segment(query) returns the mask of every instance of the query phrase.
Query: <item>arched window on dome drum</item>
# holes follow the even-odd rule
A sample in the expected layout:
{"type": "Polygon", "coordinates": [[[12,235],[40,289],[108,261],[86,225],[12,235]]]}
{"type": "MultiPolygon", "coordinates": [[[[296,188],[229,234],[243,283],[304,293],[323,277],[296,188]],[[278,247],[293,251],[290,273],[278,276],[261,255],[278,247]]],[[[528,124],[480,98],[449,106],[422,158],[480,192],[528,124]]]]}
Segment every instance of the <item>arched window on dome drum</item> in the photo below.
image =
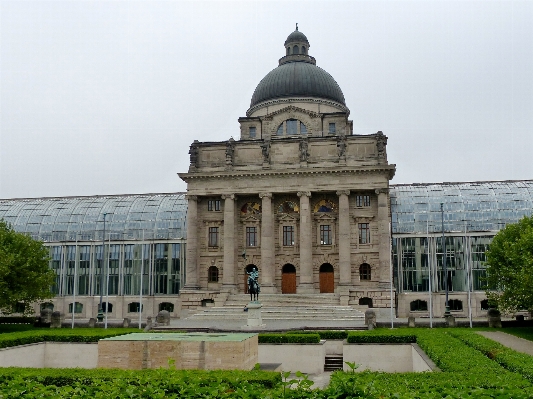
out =
{"type": "Polygon", "coordinates": [[[299,48],[296,44],[293,48],[293,54],[299,54],[299,48]]]}
{"type": "Polygon", "coordinates": [[[288,119],[279,125],[275,135],[281,136],[285,134],[288,136],[292,136],[301,134],[302,135],[307,135],[308,131],[306,125],[302,122],[296,119],[288,119]]]}
{"type": "Polygon", "coordinates": [[[290,119],[286,121],[286,127],[287,135],[297,135],[297,123],[298,121],[294,119],[290,119]]]}
{"type": "Polygon", "coordinates": [[[290,47],[287,47],[286,51],[286,55],[290,55],[290,47]]]}

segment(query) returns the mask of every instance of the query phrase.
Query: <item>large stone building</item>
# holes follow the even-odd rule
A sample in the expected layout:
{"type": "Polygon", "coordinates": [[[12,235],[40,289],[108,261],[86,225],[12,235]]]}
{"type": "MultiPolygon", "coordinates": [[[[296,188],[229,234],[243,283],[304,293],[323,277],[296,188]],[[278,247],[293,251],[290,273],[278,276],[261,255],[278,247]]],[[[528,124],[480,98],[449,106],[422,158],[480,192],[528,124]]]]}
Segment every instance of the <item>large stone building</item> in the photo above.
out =
{"type": "Polygon", "coordinates": [[[391,282],[389,181],[394,175],[396,166],[388,163],[386,149],[387,138],[384,134],[354,135],[342,90],[332,76],[317,66],[314,58],[308,54],[310,45],[305,35],[297,30],[290,34],[285,42],[285,54],[279,61],[279,66],[267,74],[257,86],[245,117],[240,118],[240,139],[221,142],[194,142],[190,148],[190,167],[188,172],[178,175],[187,183],[188,205],[187,250],[187,282],[181,295],[198,297],[194,290],[212,290],[233,293],[246,291],[246,271],[255,266],[260,270],[262,293],[339,293],[343,304],[359,303],[360,298],[373,298],[374,306],[388,306],[391,282]]]}
{"type": "Polygon", "coordinates": [[[224,306],[229,295],[246,292],[245,275],[254,265],[259,269],[262,292],[281,295],[325,293],[340,305],[388,307],[393,303],[399,316],[428,316],[430,307],[436,317],[443,314],[447,288],[452,312],[459,317],[486,315],[487,305],[483,280],[486,273],[485,252],[493,236],[505,226],[533,213],[533,181],[478,182],[390,185],[396,166],[388,163],[384,134],[354,135],[342,91],[331,75],[315,65],[315,59],[308,55],[309,41],[298,29],[288,36],[279,66],[266,75],[255,90],[246,117],[240,118],[240,139],[221,142],[193,142],[190,148],[190,169],[179,176],[188,183],[188,193],[170,193],[46,198],[0,199],[0,216],[16,229],[44,242],[50,249],[50,267],[56,272],[55,298],[47,305],[73,318],[95,317],[101,300],[110,318],[146,318],[165,308],[176,318],[183,308],[194,309],[207,305],[224,306]]]}

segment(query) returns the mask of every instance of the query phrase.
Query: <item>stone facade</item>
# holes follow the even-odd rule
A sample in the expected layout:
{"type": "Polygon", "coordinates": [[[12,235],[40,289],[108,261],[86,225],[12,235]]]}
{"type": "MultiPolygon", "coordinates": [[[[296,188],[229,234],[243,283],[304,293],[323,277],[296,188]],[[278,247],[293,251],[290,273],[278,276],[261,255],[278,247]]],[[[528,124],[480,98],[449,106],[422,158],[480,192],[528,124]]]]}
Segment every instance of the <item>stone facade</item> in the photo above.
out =
{"type": "MultiPolygon", "coordinates": [[[[246,291],[246,273],[253,265],[259,268],[262,293],[306,293],[341,292],[341,302],[352,304],[371,300],[374,306],[390,306],[390,204],[388,192],[389,182],[395,174],[395,165],[388,164],[386,150],[387,137],[381,132],[367,135],[354,135],[348,111],[339,87],[324,70],[315,71],[314,58],[300,54],[294,62],[288,54],[280,60],[280,68],[287,68],[289,63],[307,62],[312,73],[326,74],[330,87],[316,86],[307,97],[298,80],[289,89],[298,94],[286,96],[276,77],[275,69],[259,84],[246,117],[240,118],[240,140],[231,139],[223,142],[193,142],[190,148],[190,165],[188,173],[178,174],[188,184],[187,263],[185,288],[181,293],[184,308],[189,297],[198,296],[198,292],[242,293],[246,291]],[[275,92],[274,98],[267,98],[270,92],[275,92]]],[[[289,53],[293,48],[289,37],[285,45],[289,53]]]]}

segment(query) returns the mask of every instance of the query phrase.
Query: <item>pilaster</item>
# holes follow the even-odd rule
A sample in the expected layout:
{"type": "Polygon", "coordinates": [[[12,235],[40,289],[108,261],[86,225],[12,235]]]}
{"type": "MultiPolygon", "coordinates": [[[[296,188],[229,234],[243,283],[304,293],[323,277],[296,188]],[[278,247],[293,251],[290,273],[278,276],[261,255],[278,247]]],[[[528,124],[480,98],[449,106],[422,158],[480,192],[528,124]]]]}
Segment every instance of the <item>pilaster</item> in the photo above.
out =
{"type": "Polygon", "coordinates": [[[387,288],[390,284],[390,274],[391,250],[390,246],[391,242],[389,218],[389,205],[388,188],[375,189],[375,191],[378,196],[378,211],[377,218],[379,241],[379,269],[376,278],[379,282],[380,288],[387,288]]]}

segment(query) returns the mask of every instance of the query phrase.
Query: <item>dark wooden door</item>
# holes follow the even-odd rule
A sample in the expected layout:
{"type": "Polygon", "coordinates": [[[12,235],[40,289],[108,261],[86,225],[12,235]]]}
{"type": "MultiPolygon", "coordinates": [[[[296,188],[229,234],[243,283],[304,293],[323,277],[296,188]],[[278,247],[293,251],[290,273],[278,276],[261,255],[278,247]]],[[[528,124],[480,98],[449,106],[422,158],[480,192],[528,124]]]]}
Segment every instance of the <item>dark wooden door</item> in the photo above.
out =
{"type": "Polygon", "coordinates": [[[285,294],[295,294],[296,292],[296,272],[284,272],[282,275],[282,293],[285,294]]]}
{"type": "Polygon", "coordinates": [[[334,272],[328,272],[330,271],[326,272],[320,272],[320,293],[333,293],[334,291],[334,272]]]}

